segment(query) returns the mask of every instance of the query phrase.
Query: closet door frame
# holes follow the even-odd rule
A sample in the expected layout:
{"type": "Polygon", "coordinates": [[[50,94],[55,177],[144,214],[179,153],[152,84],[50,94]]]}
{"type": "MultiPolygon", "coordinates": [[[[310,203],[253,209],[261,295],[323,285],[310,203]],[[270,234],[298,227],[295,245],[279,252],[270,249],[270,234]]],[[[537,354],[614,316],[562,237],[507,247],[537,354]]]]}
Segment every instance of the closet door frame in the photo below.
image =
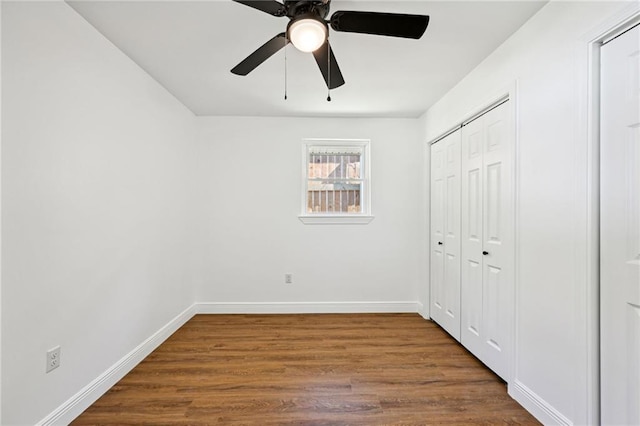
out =
{"type": "Polygon", "coordinates": [[[587,411],[582,419],[578,419],[581,423],[600,424],[600,356],[599,352],[600,342],[600,314],[599,310],[600,300],[600,238],[600,108],[600,50],[602,43],[640,23],[640,4],[634,3],[608,19],[580,40],[584,47],[579,58],[585,64],[584,75],[580,76],[586,90],[580,90],[580,103],[585,106],[581,113],[586,120],[586,127],[579,129],[579,138],[587,141],[584,151],[578,152],[586,157],[584,197],[587,212],[584,223],[586,227],[585,240],[582,247],[584,251],[583,270],[586,283],[584,291],[576,301],[576,311],[584,314],[585,327],[580,332],[587,344],[585,371],[581,372],[584,376],[584,382],[578,384],[586,390],[586,399],[587,411]]]}

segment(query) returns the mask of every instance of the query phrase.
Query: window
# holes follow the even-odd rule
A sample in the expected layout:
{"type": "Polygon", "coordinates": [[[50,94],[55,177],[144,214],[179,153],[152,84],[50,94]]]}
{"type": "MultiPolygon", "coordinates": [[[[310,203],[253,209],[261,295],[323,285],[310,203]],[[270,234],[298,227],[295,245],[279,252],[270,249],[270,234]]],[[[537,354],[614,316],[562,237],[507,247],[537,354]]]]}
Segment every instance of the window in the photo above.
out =
{"type": "Polygon", "coordinates": [[[305,223],[368,223],[373,219],[370,215],[370,178],[369,155],[369,140],[305,140],[303,148],[303,204],[300,219],[305,223]]]}

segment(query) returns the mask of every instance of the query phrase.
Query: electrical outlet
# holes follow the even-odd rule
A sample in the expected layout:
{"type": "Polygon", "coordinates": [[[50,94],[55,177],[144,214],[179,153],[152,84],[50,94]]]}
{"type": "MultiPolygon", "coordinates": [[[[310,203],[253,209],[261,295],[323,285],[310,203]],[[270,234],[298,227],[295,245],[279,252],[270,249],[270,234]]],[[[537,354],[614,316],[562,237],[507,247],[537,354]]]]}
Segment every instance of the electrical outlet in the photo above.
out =
{"type": "Polygon", "coordinates": [[[292,284],[293,282],[293,275],[291,274],[285,274],[285,283],[288,284],[292,284]]]}
{"type": "Polygon", "coordinates": [[[60,366],[60,346],[57,346],[47,351],[46,356],[47,363],[46,364],[46,374],[60,366]]]}

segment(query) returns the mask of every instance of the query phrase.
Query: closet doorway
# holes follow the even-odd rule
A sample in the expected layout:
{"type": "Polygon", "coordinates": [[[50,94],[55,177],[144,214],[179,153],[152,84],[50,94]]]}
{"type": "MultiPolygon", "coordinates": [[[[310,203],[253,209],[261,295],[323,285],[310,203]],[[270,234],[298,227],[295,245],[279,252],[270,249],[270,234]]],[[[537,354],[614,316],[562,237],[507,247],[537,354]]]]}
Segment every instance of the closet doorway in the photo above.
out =
{"type": "Polygon", "coordinates": [[[601,420],[603,425],[626,424],[640,424],[640,26],[636,26],[608,41],[601,47],[600,84],[600,332],[600,358],[601,420]]]}
{"type": "Polygon", "coordinates": [[[430,317],[465,346],[473,354],[506,381],[510,380],[513,339],[515,279],[514,262],[514,209],[512,157],[514,141],[510,117],[510,104],[507,98],[494,103],[433,142],[431,146],[431,231],[430,254],[431,265],[430,288],[430,317]]]}

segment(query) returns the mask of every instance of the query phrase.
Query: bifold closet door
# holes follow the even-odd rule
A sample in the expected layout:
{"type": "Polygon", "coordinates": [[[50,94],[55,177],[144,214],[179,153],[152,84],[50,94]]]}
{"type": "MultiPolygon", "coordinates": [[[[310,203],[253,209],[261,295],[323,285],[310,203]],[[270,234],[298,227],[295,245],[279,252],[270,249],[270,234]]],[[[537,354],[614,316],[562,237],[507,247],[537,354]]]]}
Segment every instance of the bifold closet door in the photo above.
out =
{"type": "Polygon", "coordinates": [[[431,146],[431,236],[430,249],[431,271],[430,282],[431,302],[430,317],[455,338],[460,341],[460,151],[461,135],[459,129],[431,146]]]}
{"type": "Polygon", "coordinates": [[[508,103],[504,103],[462,127],[461,190],[462,194],[461,249],[461,343],[501,377],[508,381],[512,326],[514,321],[513,243],[511,155],[511,145],[508,118],[508,103]]]}
{"type": "Polygon", "coordinates": [[[600,207],[600,292],[601,420],[603,425],[640,425],[640,27],[635,27],[601,47],[601,74],[600,207]]]}

